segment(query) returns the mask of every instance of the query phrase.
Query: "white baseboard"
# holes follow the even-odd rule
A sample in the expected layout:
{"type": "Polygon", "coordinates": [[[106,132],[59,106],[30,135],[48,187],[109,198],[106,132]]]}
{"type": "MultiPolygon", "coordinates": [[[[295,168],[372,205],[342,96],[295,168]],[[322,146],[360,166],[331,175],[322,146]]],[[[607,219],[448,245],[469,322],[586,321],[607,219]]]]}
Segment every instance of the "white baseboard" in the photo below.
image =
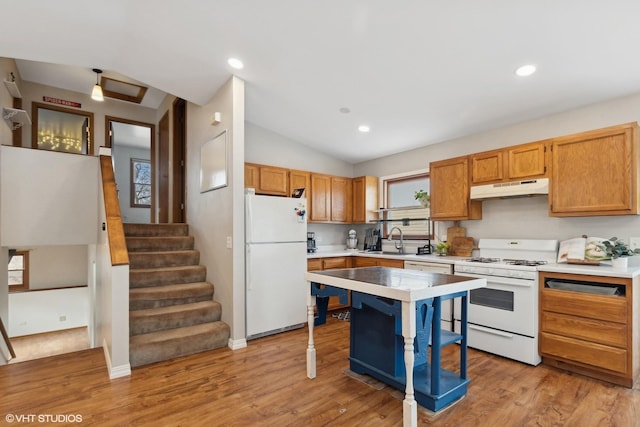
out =
{"type": "Polygon", "coordinates": [[[246,339],[233,340],[232,338],[229,338],[228,342],[228,346],[231,350],[235,350],[247,347],[247,343],[246,339]]]}
{"type": "Polygon", "coordinates": [[[111,358],[106,341],[107,340],[103,340],[103,345],[102,345],[109,374],[109,378],[113,379],[131,375],[131,368],[129,363],[115,367],[112,366],[111,362],[111,358]]]}

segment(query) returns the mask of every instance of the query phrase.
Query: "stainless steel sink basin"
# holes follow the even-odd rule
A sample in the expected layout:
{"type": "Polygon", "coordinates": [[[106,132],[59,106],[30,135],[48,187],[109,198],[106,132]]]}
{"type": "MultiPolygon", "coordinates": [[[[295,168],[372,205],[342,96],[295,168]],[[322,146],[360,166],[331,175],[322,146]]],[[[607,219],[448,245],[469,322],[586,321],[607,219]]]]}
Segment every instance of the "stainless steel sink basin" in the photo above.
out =
{"type": "Polygon", "coordinates": [[[382,255],[399,256],[405,256],[408,254],[402,253],[400,253],[396,251],[361,251],[361,253],[378,254],[382,255]]]}

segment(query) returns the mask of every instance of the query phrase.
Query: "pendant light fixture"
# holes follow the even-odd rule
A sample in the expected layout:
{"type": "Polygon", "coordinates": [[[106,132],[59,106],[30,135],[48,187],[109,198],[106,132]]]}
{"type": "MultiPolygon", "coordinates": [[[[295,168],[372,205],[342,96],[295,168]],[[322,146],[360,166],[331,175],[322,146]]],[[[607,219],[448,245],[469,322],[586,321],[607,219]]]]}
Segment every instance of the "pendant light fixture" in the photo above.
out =
{"type": "Polygon", "coordinates": [[[93,70],[96,74],[96,83],[93,88],[91,96],[92,99],[96,101],[102,102],[104,99],[103,92],[101,87],[99,83],[99,76],[102,72],[102,70],[100,69],[94,68],[93,70]]]}

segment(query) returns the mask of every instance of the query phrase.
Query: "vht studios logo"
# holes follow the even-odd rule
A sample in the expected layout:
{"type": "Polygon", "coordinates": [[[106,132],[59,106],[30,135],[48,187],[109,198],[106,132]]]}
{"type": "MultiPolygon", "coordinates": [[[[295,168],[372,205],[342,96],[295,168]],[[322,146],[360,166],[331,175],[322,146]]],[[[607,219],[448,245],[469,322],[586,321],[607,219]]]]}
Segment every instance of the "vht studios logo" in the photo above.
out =
{"type": "Polygon", "coordinates": [[[9,423],[32,423],[36,422],[41,423],[82,423],[82,415],[76,414],[7,414],[5,417],[5,421],[9,423]]]}

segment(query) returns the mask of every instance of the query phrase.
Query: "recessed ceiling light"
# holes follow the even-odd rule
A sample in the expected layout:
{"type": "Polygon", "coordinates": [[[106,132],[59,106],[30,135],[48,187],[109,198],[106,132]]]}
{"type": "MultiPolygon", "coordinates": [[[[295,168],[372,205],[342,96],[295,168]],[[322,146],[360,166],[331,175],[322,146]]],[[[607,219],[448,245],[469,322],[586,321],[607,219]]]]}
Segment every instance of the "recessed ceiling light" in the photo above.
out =
{"type": "Polygon", "coordinates": [[[365,133],[370,131],[370,127],[366,125],[360,125],[358,128],[359,131],[365,133]]]}
{"type": "Polygon", "coordinates": [[[519,67],[515,70],[515,74],[522,77],[529,76],[536,72],[536,66],[532,64],[528,64],[519,67]]]}
{"type": "Polygon", "coordinates": [[[242,61],[236,58],[229,58],[228,61],[227,61],[230,66],[235,69],[243,69],[244,65],[242,61]]]}
{"type": "Polygon", "coordinates": [[[347,107],[341,107],[339,110],[340,113],[346,114],[350,113],[351,110],[347,107]]]}

